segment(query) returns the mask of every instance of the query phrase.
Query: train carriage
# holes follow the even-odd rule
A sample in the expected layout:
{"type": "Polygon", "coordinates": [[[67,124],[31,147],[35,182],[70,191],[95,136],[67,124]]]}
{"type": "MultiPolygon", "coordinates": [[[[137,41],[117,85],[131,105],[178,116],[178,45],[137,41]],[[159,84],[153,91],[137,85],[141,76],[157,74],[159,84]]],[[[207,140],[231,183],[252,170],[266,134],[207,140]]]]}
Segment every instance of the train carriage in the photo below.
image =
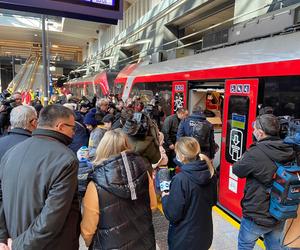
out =
{"type": "Polygon", "coordinates": [[[180,107],[187,107],[191,112],[193,105],[201,105],[212,112],[215,117],[210,119],[216,126],[216,141],[222,147],[214,162],[216,166],[220,164],[219,204],[225,209],[237,217],[241,217],[240,201],[243,195],[245,180],[240,179],[232,173],[232,164],[240,159],[242,155],[252,142],[253,123],[260,107],[272,105],[275,115],[292,115],[296,118],[300,118],[300,32],[291,32],[212,50],[191,56],[150,65],[136,64],[124,68],[115,80],[115,89],[121,93],[124,101],[136,95],[145,96],[149,99],[159,96],[159,100],[164,103],[163,107],[167,115],[180,107]]]}
{"type": "Polygon", "coordinates": [[[85,96],[91,100],[94,96],[95,95],[98,97],[104,97],[108,95],[112,90],[114,86],[114,81],[118,73],[118,72],[103,71],[93,76],[77,78],[64,83],[64,88],[68,89],[74,96],[79,97],[85,96]]]}

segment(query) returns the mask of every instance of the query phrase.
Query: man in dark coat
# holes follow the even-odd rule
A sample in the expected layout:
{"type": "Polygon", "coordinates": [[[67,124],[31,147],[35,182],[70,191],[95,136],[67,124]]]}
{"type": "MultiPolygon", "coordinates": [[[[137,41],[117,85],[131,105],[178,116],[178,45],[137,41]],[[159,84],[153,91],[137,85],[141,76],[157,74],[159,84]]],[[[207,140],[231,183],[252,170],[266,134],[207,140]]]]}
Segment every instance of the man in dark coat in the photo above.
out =
{"type": "Polygon", "coordinates": [[[213,159],[215,154],[215,150],[216,146],[214,138],[214,132],[213,125],[208,121],[207,120],[201,107],[196,105],[193,109],[192,114],[186,119],[181,122],[178,129],[177,136],[177,140],[181,137],[188,136],[193,137],[197,140],[200,145],[201,149],[201,152],[206,155],[211,159],[213,159]]]}
{"type": "Polygon", "coordinates": [[[294,153],[292,145],[285,144],[278,136],[279,128],[279,124],[277,118],[271,114],[264,114],[266,115],[258,116],[254,124],[254,135],[258,142],[253,143],[238,162],[233,165],[233,173],[240,178],[246,178],[246,184],[244,192],[244,196],[241,203],[242,207],[243,216],[239,233],[238,242],[238,249],[253,249],[256,241],[259,237],[263,235],[265,244],[267,249],[274,250],[282,249],[280,245],[280,237],[282,232],[283,224],[270,215],[269,208],[270,199],[269,190],[272,185],[274,175],[277,169],[275,162],[284,164],[294,160],[294,153]]]}
{"type": "Polygon", "coordinates": [[[169,168],[171,168],[175,167],[173,160],[175,158],[175,154],[174,149],[175,149],[176,137],[180,121],[186,118],[189,112],[185,109],[178,109],[176,113],[167,117],[163,123],[162,132],[164,135],[165,144],[163,145],[166,151],[169,161],[168,159],[168,164],[169,168]]]}
{"type": "Polygon", "coordinates": [[[37,113],[33,107],[29,106],[22,105],[14,108],[11,112],[10,117],[11,129],[6,136],[0,138],[0,161],[2,157],[10,148],[11,148],[17,144],[31,137],[32,131],[36,129],[37,125],[37,113]]]}
{"type": "Polygon", "coordinates": [[[0,202],[0,244],[5,245],[10,237],[12,240],[12,249],[51,250],[79,250],[79,232],[80,212],[77,194],[77,180],[78,162],[74,154],[67,146],[71,143],[74,132],[75,124],[74,112],[60,105],[50,105],[43,109],[40,115],[38,123],[38,128],[33,132],[32,137],[20,143],[7,152],[2,158],[0,166],[0,176],[1,186],[0,193],[4,194],[0,202]]]}

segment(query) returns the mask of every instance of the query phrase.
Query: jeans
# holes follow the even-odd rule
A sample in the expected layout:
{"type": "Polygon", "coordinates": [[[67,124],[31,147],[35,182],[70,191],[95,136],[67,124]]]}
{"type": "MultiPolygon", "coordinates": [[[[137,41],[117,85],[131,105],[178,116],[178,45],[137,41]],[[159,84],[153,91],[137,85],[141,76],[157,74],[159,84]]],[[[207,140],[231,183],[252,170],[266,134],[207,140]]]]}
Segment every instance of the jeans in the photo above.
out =
{"type": "Polygon", "coordinates": [[[264,236],[264,242],[266,249],[267,250],[281,250],[286,249],[280,245],[280,239],[282,232],[284,224],[283,222],[279,224],[274,227],[266,227],[258,225],[254,222],[248,219],[244,218],[242,218],[242,219],[239,232],[238,241],[238,250],[252,250],[254,247],[257,240],[260,236],[264,236]]]}

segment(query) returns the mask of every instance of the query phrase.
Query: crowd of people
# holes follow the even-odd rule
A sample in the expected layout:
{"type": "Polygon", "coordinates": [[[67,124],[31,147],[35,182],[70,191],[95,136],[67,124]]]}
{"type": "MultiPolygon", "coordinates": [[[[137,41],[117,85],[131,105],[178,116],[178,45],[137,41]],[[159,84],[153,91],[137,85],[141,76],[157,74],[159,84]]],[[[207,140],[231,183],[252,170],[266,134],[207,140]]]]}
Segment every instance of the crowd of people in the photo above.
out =
{"type": "MultiPolygon", "coordinates": [[[[77,99],[70,96],[63,101],[53,98],[52,103],[45,107],[36,99],[31,106],[23,105],[16,92],[7,114],[9,117],[7,125],[3,126],[0,144],[0,249],[29,249],[72,250],[79,249],[79,238],[80,233],[89,249],[156,249],[155,233],[152,221],[152,210],[157,208],[157,199],[161,200],[164,214],[169,222],[168,245],[170,250],[190,249],[195,250],[208,250],[212,244],[213,234],[212,207],[217,203],[217,176],[212,161],[219,146],[214,142],[214,128],[207,120],[201,107],[194,107],[190,116],[186,109],[178,109],[176,113],[165,118],[162,110],[158,108],[156,102],[150,109],[137,97],[124,102],[111,95],[91,102],[87,98],[77,99]],[[160,111],[153,114],[149,110],[160,111]]],[[[254,126],[254,134],[257,140],[240,161],[233,165],[233,172],[241,178],[247,178],[245,196],[242,202],[243,214],[238,243],[238,249],[252,249],[259,236],[264,235],[267,249],[283,249],[280,243],[284,222],[278,222],[268,214],[268,200],[266,188],[272,181],[272,177],[276,170],[273,160],[284,162],[292,161],[294,156],[292,148],[283,144],[277,136],[278,128],[273,115],[260,115],[254,126]],[[268,152],[267,156],[257,148],[258,144],[263,145],[268,152]]]]}

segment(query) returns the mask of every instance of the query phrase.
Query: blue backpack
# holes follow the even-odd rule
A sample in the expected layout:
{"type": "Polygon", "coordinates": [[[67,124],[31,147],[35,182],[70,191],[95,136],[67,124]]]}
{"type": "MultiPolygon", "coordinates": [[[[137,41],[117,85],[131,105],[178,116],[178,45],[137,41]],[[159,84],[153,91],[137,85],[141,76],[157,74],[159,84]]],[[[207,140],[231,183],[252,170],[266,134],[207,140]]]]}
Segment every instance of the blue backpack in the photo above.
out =
{"type": "Polygon", "coordinates": [[[299,160],[297,157],[300,153],[296,151],[300,148],[300,120],[292,120],[289,125],[287,137],[284,140],[285,143],[293,145],[296,153],[296,162],[289,165],[283,165],[276,162],[277,169],[271,189],[270,196],[270,208],[269,210],[270,214],[278,220],[285,220],[289,218],[293,218],[297,217],[297,212],[300,201],[300,171],[299,160]]]}
{"type": "Polygon", "coordinates": [[[300,166],[293,164],[288,166],[276,163],[277,169],[273,183],[271,188],[270,197],[270,206],[269,210],[270,214],[278,220],[285,220],[289,218],[293,218],[297,217],[297,212],[300,201],[300,166]]]}

